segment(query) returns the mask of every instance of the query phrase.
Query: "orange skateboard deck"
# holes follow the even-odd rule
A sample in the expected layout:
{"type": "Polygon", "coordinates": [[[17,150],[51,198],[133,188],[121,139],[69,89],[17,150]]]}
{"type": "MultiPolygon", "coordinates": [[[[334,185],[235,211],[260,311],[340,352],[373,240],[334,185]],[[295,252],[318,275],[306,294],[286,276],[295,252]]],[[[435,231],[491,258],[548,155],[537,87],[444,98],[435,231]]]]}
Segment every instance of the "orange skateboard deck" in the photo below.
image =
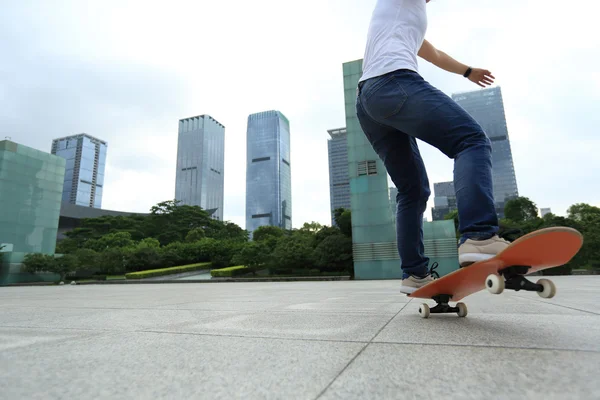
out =
{"type": "Polygon", "coordinates": [[[491,293],[499,294],[505,289],[535,291],[543,297],[553,297],[556,291],[554,284],[546,279],[542,279],[535,284],[523,277],[538,271],[563,265],[567,263],[577,254],[583,243],[583,238],[580,232],[574,229],[565,227],[552,227],[538,230],[523,236],[513,242],[503,251],[491,259],[474,263],[451,273],[426,285],[412,293],[408,297],[434,299],[439,304],[429,311],[427,304],[423,304],[419,312],[425,318],[429,316],[429,312],[436,313],[456,312],[461,316],[466,316],[466,306],[462,302],[455,307],[448,306],[448,301],[458,301],[472,294],[487,288],[491,293]]]}

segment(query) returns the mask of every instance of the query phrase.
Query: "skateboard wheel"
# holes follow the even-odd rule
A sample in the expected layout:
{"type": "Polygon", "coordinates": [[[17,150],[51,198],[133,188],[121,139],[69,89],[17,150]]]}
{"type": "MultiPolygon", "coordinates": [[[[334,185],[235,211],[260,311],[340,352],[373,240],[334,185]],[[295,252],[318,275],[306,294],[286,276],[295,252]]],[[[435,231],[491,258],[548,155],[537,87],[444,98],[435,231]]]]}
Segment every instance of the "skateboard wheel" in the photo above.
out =
{"type": "Polygon", "coordinates": [[[420,306],[419,311],[419,313],[422,318],[428,318],[430,314],[430,309],[428,305],[424,303],[420,306]]]}
{"type": "Polygon", "coordinates": [[[493,294],[500,294],[504,291],[505,287],[505,282],[503,278],[498,275],[494,274],[492,274],[487,277],[486,282],[486,287],[489,292],[493,294]]]}
{"type": "Polygon", "coordinates": [[[554,283],[550,280],[546,279],[541,279],[537,281],[537,285],[538,284],[543,286],[543,291],[539,292],[537,292],[540,297],[545,298],[551,298],[555,296],[556,292],[556,287],[554,283]]]}
{"type": "Polygon", "coordinates": [[[466,317],[468,313],[468,310],[466,304],[462,303],[457,303],[458,310],[457,315],[460,317],[466,317]]]}

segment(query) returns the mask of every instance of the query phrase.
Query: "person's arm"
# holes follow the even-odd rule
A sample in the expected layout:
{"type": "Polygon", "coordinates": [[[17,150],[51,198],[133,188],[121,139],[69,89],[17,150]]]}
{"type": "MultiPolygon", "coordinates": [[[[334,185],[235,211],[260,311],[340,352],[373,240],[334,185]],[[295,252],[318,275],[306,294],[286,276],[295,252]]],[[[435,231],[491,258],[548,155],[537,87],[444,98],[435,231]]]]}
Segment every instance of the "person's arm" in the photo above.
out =
{"type": "MultiPolygon", "coordinates": [[[[447,54],[437,49],[425,39],[418,53],[420,57],[442,69],[456,74],[463,75],[470,69],[470,67],[457,61],[447,54]]],[[[482,87],[492,84],[495,77],[487,70],[476,68],[471,68],[468,79],[482,87]]]]}

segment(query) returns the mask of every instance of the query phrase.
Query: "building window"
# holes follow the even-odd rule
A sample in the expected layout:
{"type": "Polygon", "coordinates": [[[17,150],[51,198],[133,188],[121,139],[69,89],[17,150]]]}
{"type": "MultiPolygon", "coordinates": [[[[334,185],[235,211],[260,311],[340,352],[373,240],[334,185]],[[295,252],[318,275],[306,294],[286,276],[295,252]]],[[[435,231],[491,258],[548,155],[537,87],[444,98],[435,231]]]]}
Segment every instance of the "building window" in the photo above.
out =
{"type": "Polygon", "coordinates": [[[369,160],[365,161],[362,161],[358,162],[358,176],[365,176],[377,175],[377,164],[375,160],[369,160]]]}

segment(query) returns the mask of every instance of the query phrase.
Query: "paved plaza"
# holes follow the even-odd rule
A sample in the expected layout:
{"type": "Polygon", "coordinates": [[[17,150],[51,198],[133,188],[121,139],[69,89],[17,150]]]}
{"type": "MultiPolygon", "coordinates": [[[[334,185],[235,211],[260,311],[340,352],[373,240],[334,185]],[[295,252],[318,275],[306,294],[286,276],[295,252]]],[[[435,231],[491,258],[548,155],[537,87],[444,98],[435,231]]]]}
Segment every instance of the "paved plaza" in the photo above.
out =
{"type": "Polygon", "coordinates": [[[482,291],[465,299],[470,315],[459,319],[455,314],[435,315],[424,321],[417,312],[421,299],[410,299],[398,292],[399,281],[346,281],[308,282],[137,284],[0,288],[0,399],[373,399],[600,399],[600,277],[592,276],[552,277],[558,289],[556,298],[546,300],[533,293],[507,291],[498,297],[482,291]]]}

